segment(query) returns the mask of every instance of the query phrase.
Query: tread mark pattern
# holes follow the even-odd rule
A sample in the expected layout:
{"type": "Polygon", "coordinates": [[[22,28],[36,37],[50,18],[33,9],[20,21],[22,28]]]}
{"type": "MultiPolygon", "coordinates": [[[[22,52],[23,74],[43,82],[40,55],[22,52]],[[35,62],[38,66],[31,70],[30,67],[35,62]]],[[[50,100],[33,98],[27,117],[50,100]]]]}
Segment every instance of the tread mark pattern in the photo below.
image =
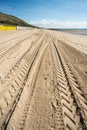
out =
{"type": "Polygon", "coordinates": [[[51,43],[53,51],[55,65],[57,76],[57,81],[58,79],[59,86],[58,86],[60,91],[59,93],[61,98],[61,102],[63,117],[65,128],[65,130],[69,129],[71,130],[75,129],[76,130],[80,129],[81,130],[87,128],[87,102],[84,96],[83,95],[81,90],[74,76],[73,75],[72,71],[71,70],[67,64],[64,60],[61,53],[60,53],[59,49],[56,45],[52,38],[51,37],[52,42],[51,43]]]}

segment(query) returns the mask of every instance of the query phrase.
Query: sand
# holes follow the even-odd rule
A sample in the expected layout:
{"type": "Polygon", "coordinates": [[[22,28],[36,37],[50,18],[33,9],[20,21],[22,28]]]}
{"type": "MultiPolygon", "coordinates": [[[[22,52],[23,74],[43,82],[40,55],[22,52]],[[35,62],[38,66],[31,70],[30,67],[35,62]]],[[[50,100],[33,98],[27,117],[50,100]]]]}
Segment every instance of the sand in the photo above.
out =
{"type": "Polygon", "coordinates": [[[0,91],[0,130],[59,130],[70,130],[68,129],[75,130],[81,130],[87,128],[87,92],[87,53],[87,36],[82,36],[75,34],[66,33],[66,32],[36,29],[32,31],[25,30],[15,31],[0,32],[0,91]]]}

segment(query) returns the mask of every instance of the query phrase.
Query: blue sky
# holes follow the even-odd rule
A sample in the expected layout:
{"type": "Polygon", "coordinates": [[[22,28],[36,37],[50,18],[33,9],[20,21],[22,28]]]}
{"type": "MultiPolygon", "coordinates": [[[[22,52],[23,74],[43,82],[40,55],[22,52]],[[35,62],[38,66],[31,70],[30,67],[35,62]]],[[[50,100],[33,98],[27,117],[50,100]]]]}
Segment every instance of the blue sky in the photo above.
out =
{"type": "Polygon", "coordinates": [[[33,24],[40,26],[47,27],[58,27],[74,28],[78,27],[79,28],[87,28],[87,0],[0,0],[0,12],[3,12],[9,14],[14,15],[20,18],[21,18],[27,22],[33,24]]]}

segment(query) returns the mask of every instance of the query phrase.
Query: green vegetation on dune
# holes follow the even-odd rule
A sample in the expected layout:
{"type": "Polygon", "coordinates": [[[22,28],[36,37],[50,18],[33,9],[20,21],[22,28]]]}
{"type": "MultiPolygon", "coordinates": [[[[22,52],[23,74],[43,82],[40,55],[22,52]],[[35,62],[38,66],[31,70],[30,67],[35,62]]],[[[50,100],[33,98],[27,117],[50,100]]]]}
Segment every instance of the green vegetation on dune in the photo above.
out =
{"type": "Polygon", "coordinates": [[[24,26],[31,27],[35,28],[36,26],[29,24],[21,19],[11,15],[5,14],[0,12],[0,24],[4,24],[13,25],[24,26]]]}

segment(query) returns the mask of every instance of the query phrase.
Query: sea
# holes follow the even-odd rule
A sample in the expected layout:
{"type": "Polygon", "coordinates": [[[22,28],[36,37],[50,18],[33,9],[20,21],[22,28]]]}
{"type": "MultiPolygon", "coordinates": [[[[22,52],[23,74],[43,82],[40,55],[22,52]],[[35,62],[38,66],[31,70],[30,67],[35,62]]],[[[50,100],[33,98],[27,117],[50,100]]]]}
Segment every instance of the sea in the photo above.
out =
{"type": "Polygon", "coordinates": [[[84,28],[79,29],[75,28],[74,29],[70,28],[68,29],[67,27],[66,29],[64,28],[60,29],[53,29],[51,30],[61,31],[65,32],[70,33],[81,35],[83,35],[87,36],[87,28],[84,29],[84,28]]]}

